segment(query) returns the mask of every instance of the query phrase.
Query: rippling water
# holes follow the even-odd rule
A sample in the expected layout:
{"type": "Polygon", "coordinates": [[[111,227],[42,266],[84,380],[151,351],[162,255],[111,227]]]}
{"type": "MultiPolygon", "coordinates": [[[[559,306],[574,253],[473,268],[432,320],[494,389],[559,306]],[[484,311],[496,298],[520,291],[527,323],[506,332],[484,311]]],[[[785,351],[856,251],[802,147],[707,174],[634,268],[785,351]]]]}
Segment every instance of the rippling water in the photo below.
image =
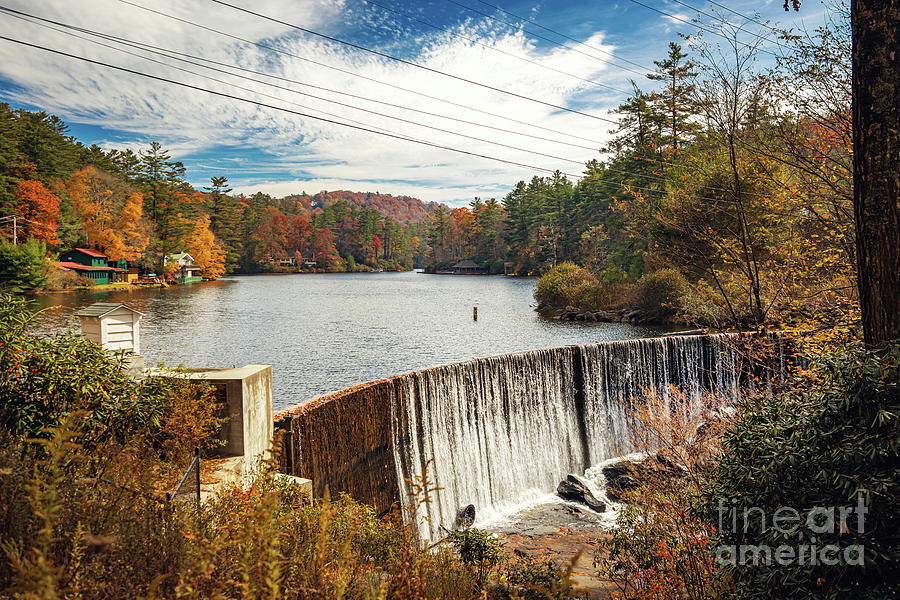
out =
{"type": "Polygon", "coordinates": [[[534,278],[428,275],[410,272],[365,274],[310,274],[230,277],[214,282],[162,289],[140,289],[127,291],[62,293],[40,296],[37,301],[40,307],[56,306],[60,309],[41,312],[38,323],[43,332],[79,326],[73,315],[77,309],[97,301],[124,302],[146,314],[142,326],[142,350],[149,366],[158,362],[193,367],[229,367],[250,364],[273,364],[276,409],[296,404],[327,392],[411,370],[496,354],[573,344],[645,337],[660,333],[659,329],[624,324],[555,322],[541,318],[533,309],[534,278]],[[472,307],[478,306],[478,322],[473,322],[472,307]]]}

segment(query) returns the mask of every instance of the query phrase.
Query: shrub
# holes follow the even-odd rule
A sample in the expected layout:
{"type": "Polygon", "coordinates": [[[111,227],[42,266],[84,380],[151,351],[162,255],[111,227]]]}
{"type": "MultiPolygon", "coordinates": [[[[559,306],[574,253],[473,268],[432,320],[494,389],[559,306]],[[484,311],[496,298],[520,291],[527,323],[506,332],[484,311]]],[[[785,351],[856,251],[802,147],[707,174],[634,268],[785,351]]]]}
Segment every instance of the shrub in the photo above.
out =
{"type": "Polygon", "coordinates": [[[534,297],[539,303],[552,306],[562,306],[574,304],[578,301],[579,296],[586,297],[589,292],[587,288],[599,286],[595,276],[585,269],[570,262],[564,262],[552,268],[538,280],[534,293],[534,297]]]}
{"type": "Polygon", "coordinates": [[[457,551],[463,563],[476,567],[480,579],[484,580],[489,572],[499,565],[504,555],[503,546],[499,539],[489,532],[470,527],[460,530],[449,531],[446,539],[457,551]]]}
{"type": "Polygon", "coordinates": [[[900,487],[900,342],[877,351],[851,350],[824,357],[816,363],[822,379],[803,390],[778,395],[750,403],[741,419],[726,433],[718,477],[708,486],[707,517],[712,524],[724,516],[719,542],[724,546],[768,547],[773,551],[781,546],[814,545],[820,550],[831,544],[840,549],[828,559],[836,558],[836,564],[796,560],[757,567],[739,563],[725,564],[742,598],[888,598],[900,595],[900,509],[898,503],[900,487]],[[799,512],[799,527],[774,528],[771,519],[781,507],[799,512]],[[863,530],[858,529],[859,512],[854,512],[846,526],[840,526],[840,507],[852,507],[856,511],[860,502],[865,508],[863,530]],[[835,507],[834,528],[809,516],[817,507],[835,507]],[[842,550],[857,545],[864,547],[864,566],[853,565],[842,550]],[[755,511],[745,532],[744,518],[731,512],[755,507],[769,518],[765,525],[755,511]],[[738,516],[739,527],[732,527],[731,517],[738,516]],[[816,527],[806,526],[810,517],[816,527]],[[719,506],[728,507],[721,516],[719,506]]]}
{"type": "Polygon", "coordinates": [[[674,269],[663,269],[645,275],[639,280],[635,289],[633,299],[635,307],[644,311],[653,318],[661,318],[671,316],[679,312],[682,307],[683,299],[688,295],[690,288],[684,276],[678,271],[674,269]]]}
{"type": "Polygon", "coordinates": [[[11,292],[20,293],[42,288],[47,284],[50,271],[50,262],[45,258],[46,250],[45,243],[34,238],[30,238],[23,243],[15,245],[5,240],[0,240],[0,289],[5,289],[11,292]]]}
{"type": "Polygon", "coordinates": [[[714,528],[703,519],[704,513],[695,508],[700,491],[710,475],[719,449],[719,437],[726,423],[723,417],[723,400],[711,396],[695,404],[675,389],[647,390],[644,397],[636,400],[629,412],[629,442],[632,450],[650,456],[640,468],[633,469],[630,475],[636,487],[622,493],[626,503],[617,517],[617,527],[609,537],[601,540],[594,560],[601,574],[614,582],[626,599],[685,598],[704,600],[722,597],[729,589],[728,579],[718,572],[713,550],[716,541],[714,528]]]}

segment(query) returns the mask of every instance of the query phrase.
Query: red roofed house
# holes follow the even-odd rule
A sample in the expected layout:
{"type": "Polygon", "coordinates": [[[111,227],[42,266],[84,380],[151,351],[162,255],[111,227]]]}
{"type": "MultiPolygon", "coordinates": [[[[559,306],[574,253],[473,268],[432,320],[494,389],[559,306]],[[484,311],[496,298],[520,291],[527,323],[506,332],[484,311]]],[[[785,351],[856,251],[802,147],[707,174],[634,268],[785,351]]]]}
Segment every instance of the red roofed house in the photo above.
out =
{"type": "Polygon", "coordinates": [[[91,279],[97,284],[104,284],[112,282],[124,282],[128,280],[128,271],[124,260],[120,260],[115,267],[109,265],[107,256],[97,250],[81,248],[76,248],[60,255],[59,268],[75,271],[80,275],[91,279]]]}

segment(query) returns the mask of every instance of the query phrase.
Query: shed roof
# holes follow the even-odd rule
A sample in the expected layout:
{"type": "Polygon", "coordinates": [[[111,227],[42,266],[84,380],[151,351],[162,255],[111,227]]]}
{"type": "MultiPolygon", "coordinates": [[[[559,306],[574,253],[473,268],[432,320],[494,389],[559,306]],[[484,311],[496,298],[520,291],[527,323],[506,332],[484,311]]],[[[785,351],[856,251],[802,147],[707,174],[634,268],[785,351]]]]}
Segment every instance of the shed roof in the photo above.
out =
{"type": "Polygon", "coordinates": [[[454,265],[453,264],[453,268],[479,268],[477,264],[471,260],[467,259],[461,261],[454,265]]]}
{"type": "Polygon", "coordinates": [[[102,317],[120,308],[125,308],[144,317],[144,314],[122,303],[117,303],[97,302],[80,310],[77,314],[77,316],[91,317],[102,317]]]}

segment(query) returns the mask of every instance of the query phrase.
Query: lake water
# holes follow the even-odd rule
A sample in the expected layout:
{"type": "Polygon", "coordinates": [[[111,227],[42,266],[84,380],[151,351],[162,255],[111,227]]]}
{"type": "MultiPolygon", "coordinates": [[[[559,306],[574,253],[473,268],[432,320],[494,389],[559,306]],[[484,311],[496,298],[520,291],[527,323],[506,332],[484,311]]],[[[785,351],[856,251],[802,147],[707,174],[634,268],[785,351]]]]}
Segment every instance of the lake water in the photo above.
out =
{"type": "Polygon", "coordinates": [[[75,310],[98,301],[123,302],[146,314],[142,324],[142,351],[148,363],[220,368],[256,364],[273,364],[276,409],[291,406],[330,391],[416,369],[492,355],[571,344],[646,337],[662,333],[658,328],[608,323],[575,323],[546,320],[535,312],[532,294],[536,279],[495,276],[447,276],[404,273],[258,275],[228,277],[218,281],[176,287],[103,292],[58,293],[38,297],[38,307],[57,307],[39,314],[39,330],[46,332],[69,327],[79,330],[75,310]],[[478,322],[473,321],[472,312],[478,306],[478,322]]]}

